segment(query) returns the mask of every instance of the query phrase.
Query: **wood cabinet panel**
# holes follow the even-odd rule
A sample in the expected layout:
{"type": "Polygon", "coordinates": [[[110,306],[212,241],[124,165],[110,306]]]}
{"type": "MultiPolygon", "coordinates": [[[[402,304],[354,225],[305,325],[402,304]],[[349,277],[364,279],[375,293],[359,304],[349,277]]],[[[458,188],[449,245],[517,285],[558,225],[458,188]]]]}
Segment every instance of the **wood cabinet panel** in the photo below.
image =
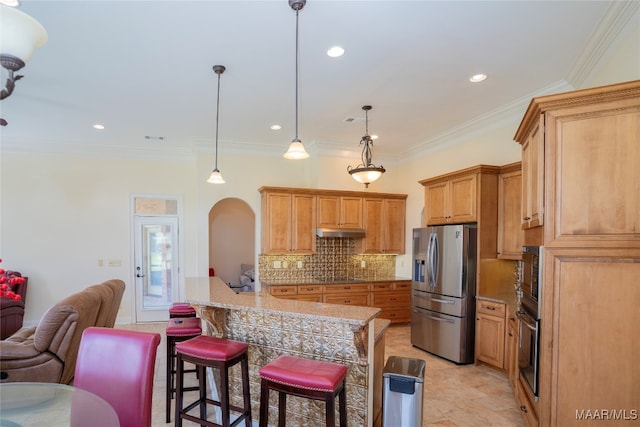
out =
{"type": "Polygon", "coordinates": [[[523,229],[527,229],[537,227],[544,224],[544,149],[545,145],[544,138],[544,115],[540,115],[539,120],[522,144],[522,217],[521,224],[523,229]]]}
{"type": "Polygon", "coordinates": [[[374,254],[378,253],[391,254],[401,254],[405,253],[406,202],[404,199],[394,199],[364,198],[363,220],[366,236],[362,242],[362,252],[374,254]]]}
{"type": "Polygon", "coordinates": [[[626,102],[614,102],[576,109],[564,109],[546,113],[545,126],[550,141],[548,145],[549,159],[548,178],[549,194],[555,208],[549,214],[550,221],[546,226],[545,244],[566,246],[571,245],[583,245],[585,240],[614,241],[635,240],[640,234],[640,109],[640,100],[630,100],[626,102]]]}
{"type": "Polygon", "coordinates": [[[355,229],[363,227],[363,199],[360,197],[338,196],[323,195],[318,197],[318,207],[317,226],[321,228],[338,228],[355,229]]]}
{"type": "Polygon", "coordinates": [[[476,360],[486,363],[500,369],[504,369],[504,350],[505,328],[505,319],[504,315],[505,311],[504,304],[493,303],[486,301],[477,301],[476,308],[476,331],[475,354],[476,360]]]}
{"type": "Polygon", "coordinates": [[[515,392],[517,385],[517,381],[519,377],[518,358],[519,330],[519,320],[511,307],[507,307],[506,331],[505,342],[505,357],[504,364],[507,375],[512,388],[515,392]]]}
{"type": "Polygon", "coordinates": [[[308,254],[315,253],[316,237],[315,229],[316,219],[316,197],[308,194],[298,194],[275,192],[264,192],[262,196],[262,253],[269,254],[278,254],[289,253],[308,254]]]}
{"type": "Polygon", "coordinates": [[[520,162],[503,167],[498,178],[498,235],[497,248],[498,258],[502,259],[521,260],[522,248],[524,242],[524,232],[521,227],[522,221],[522,202],[521,198],[522,190],[522,174],[520,168],[520,162]]]}
{"type": "Polygon", "coordinates": [[[576,419],[576,410],[597,408],[620,409],[640,408],[640,365],[636,356],[640,353],[640,342],[637,338],[640,321],[640,288],[638,280],[640,276],[640,252],[636,250],[608,250],[609,255],[605,256],[601,250],[567,249],[547,249],[545,253],[545,285],[554,291],[543,293],[543,317],[541,343],[541,398],[545,404],[541,413],[541,425],[575,426],[582,425],[585,421],[576,419]]]}
{"type": "Polygon", "coordinates": [[[369,305],[369,292],[365,293],[338,293],[324,294],[323,298],[323,302],[327,303],[336,304],[352,305],[367,306],[369,305]]]}
{"type": "Polygon", "coordinates": [[[456,177],[446,181],[429,184],[425,186],[425,217],[427,225],[473,222],[476,221],[476,173],[472,173],[466,176],[456,177]]]}

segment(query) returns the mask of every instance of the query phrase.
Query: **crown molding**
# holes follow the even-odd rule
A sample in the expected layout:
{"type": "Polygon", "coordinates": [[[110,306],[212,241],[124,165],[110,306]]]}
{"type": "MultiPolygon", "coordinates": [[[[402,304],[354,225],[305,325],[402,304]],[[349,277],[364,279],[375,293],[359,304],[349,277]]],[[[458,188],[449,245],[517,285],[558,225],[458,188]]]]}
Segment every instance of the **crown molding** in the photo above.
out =
{"type": "Polygon", "coordinates": [[[593,71],[599,62],[626,26],[629,21],[636,13],[640,8],[640,2],[636,1],[613,1],[609,7],[605,15],[592,35],[582,53],[568,74],[567,79],[574,87],[581,87],[585,80],[593,71]]]}

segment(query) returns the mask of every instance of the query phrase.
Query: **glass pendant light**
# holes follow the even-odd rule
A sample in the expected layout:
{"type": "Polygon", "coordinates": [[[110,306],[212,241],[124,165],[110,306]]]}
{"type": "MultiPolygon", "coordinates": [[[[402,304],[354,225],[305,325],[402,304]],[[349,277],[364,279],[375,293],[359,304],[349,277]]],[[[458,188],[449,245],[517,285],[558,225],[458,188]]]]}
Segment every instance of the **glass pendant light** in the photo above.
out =
{"type": "Polygon", "coordinates": [[[221,65],[213,65],[213,71],[217,74],[218,78],[217,87],[217,99],[216,122],[215,149],[215,165],[214,169],[211,174],[207,180],[208,183],[215,184],[221,184],[226,183],[222,176],[218,168],[218,133],[219,115],[220,93],[220,75],[224,72],[226,68],[221,65]]]}
{"type": "Polygon", "coordinates": [[[348,172],[357,182],[362,183],[368,188],[369,183],[373,182],[380,178],[385,171],[384,166],[375,166],[372,162],[372,155],[371,148],[373,145],[373,141],[368,132],[368,111],[372,109],[370,105],[366,105],[361,108],[365,111],[366,128],[365,133],[359,144],[363,145],[363,149],[361,157],[362,162],[363,163],[354,168],[350,166],[347,167],[348,172]]]}
{"type": "Polygon", "coordinates": [[[298,82],[299,78],[298,75],[299,59],[298,26],[298,19],[299,11],[303,8],[306,3],[306,0],[289,0],[289,5],[296,13],[296,38],[295,83],[295,137],[289,146],[288,151],[284,154],[284,158],[293,160],[310,158],[308,152],[306,151],[302,142],[298,136],[298,82]]]}

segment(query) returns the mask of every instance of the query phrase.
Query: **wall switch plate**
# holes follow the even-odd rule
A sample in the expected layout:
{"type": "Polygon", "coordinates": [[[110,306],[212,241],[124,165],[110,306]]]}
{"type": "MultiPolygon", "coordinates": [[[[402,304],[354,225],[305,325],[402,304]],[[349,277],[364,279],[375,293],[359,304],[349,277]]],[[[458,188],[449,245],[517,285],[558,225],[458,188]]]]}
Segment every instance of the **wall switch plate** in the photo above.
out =
{"type": "Polygon", "coordinates": [[[298,261],[297,264],[297,268],[299,269],[303,268],[303,263],[302,261],[298,261]]]}
{"type": "Polygon", "coordinates": [[[361,268],[366,268],[366,263],[363,259],[361,262],[361,268]]]}
{"type": "Polygon", "coordinates": [[[289,262],[285,261],[282,263],[282,267],[284,268],[288,268],[288,263],[289,262]]]}
{"type": "Polygon", "coordinates": [[[273,268],[278,269],[282,267],[282,265],[281,261],[278,260],[273,262],[273,268]]]}

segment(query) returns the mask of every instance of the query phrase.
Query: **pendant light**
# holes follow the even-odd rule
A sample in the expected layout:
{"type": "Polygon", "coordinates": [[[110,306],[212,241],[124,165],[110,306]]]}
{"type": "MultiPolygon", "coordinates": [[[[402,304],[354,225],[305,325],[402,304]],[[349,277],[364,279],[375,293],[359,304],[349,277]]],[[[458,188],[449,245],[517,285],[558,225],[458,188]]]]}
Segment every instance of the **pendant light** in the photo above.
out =
{"type": "Polygon", "coordinates": [[[365,111],[365,122],[366,124],[365,133],[360,142],[363,147],[361,158],[362,162],[363,163],[354,168],[350,166],[347,167],[348,172],[357,182],[365,184],[365,188],[368,188],[369,183],[373,182],[380,178],[385,171],[383,166],[376,166],[371,162],[372,158],[371,148],[373,145],[373,141],[368,132],[368,111],[372,109],[370,105],[366,105],[361,108],[365,111]]]}
{"type": "Polygon", "coordinates": [[[217,88],[217,96],[216,119],[215,149],[215,165],[214,169],[211,174],[207,180],[208,183],[217,184],[221,184],[226,183],[222,176],[218,168],[218,133],[219,115],[220,93],[220,75],[224,72],[226,68],[221,65],[213,65],[213,71],[218,75],[217,88]]]}
{"type": "Polygon", "coordinates": [[[288,151],[284,154],[284,158],[292,160],[305,159],[309,158],[309,155],[305,149],[303,144],[298,135],[298,80],[299,82],[298,73],[299,61],[298,22],[299,12],[305,5],[307,0],[289,0],[289,5],[296,13],[296,37],[295,80],[295,137],[289,146],[288,151]]]}

